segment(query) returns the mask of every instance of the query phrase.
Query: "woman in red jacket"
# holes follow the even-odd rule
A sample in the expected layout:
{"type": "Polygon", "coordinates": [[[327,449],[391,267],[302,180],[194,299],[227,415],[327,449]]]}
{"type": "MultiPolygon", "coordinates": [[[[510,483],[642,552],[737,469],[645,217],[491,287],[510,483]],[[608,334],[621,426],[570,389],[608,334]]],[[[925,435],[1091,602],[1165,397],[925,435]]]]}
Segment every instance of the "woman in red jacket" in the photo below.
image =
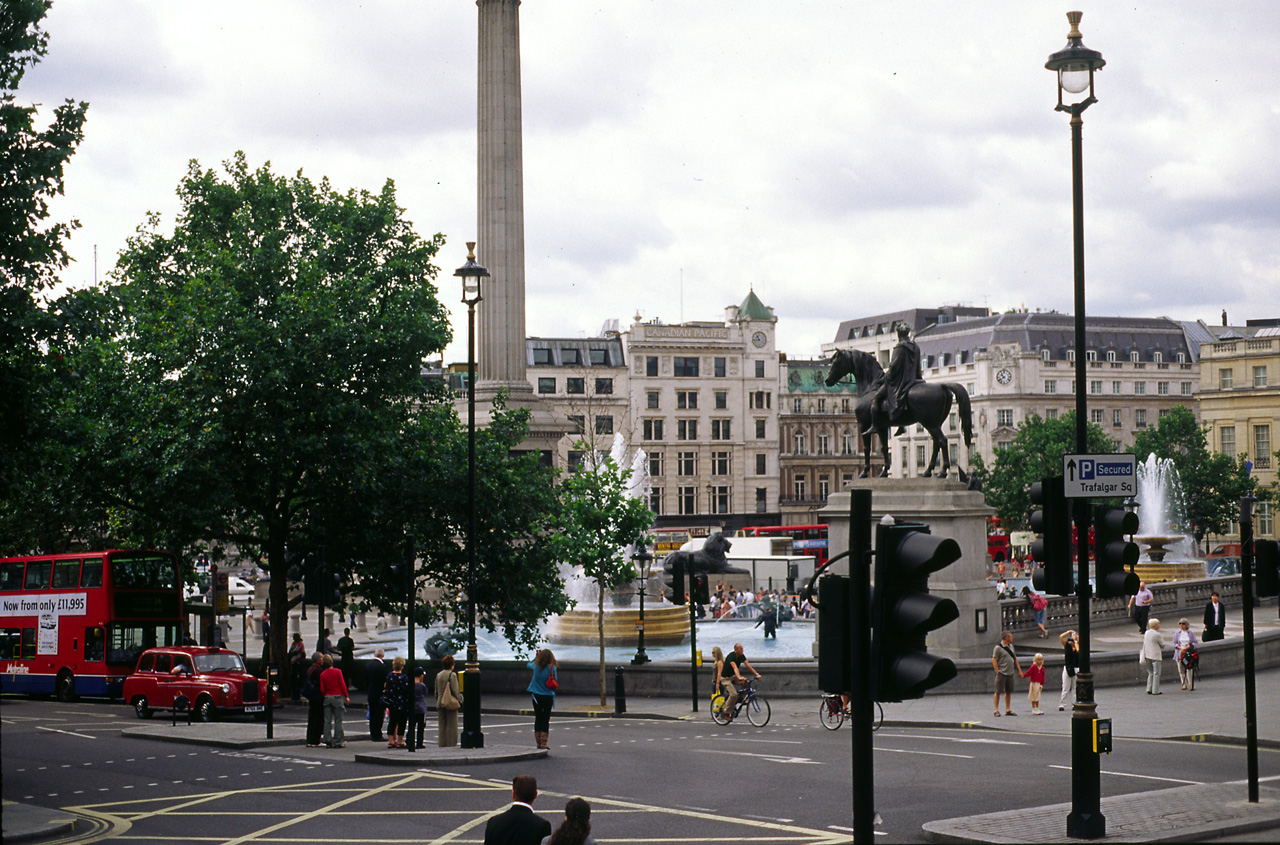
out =
{"type": "Polygon", "coordinates": [[[322,659],[323,670],[320,675],[320,686],[323,697],[324,721],[322,743],[332,748],[345,747],[343,723],[346,707],[350,703],[349,694],[341,670],[335,667],[331,655],[325,654],[322,659]]]}

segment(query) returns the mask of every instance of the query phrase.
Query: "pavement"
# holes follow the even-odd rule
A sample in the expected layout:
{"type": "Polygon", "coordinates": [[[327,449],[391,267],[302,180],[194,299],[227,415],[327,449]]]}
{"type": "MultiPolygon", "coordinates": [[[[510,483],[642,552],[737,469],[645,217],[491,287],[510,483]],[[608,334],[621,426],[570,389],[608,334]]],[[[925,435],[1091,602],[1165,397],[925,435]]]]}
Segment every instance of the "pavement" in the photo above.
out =
{"type": "MultiPolygon", "coordinates": [[[[1246,783],[1187,786],[1102,798],[1101,811],[1106,820],[1106,842],[1187,842],[1273,830],[1256,841],[1280,838],[1280,791],[1263,784],[1257,803],[1248,803],[1246,783]]],[[[1126,740],[1157,738],[1245,746],[1249,732],[1244,715],[1244,676],[1202,678],[1193,692],[1167,682],[1160,697],[1147,696],[1139,680],[1131,686],[1096,688],[1097,717],[1113,719],[1113,743],[1118,750],[1126,740]]],[[[1012,701],[1016,716],[995,716],[990,694],[930,694],[918,701],[883,704],[885,727],[923,727],[1016,731],[1070,736],[1072,703],[1059,710],[1059,678],[1050,677],[1042,704],[1044,715],[1032,715],[1023,685],[1012,701]]],[[[175,723],[161,715],[124,729],[125,737],[235,748],[296,747],[305,744],[305,726],[297,721],[305,705],[288,702],[280,709],[292,718],[275,724],[269,740],[264,722],[175,723]]],[[[933,821],[924,826],[924,837],[937,842],[1021,843],[1064,841],[1069,803],[933,821]]],[[[345,749],[311,748],[306,751],[327,759],[385,765],[439,768],[544,757],[550,752],[529,746],[497,745],[474,749],[428,747],[411,752],[372,743],[353,717],[345,749]]],[[[623,714],[612,700],[602,708],[597,697],[557,695],[555,716],[706,721],[706,701],[694,712],[689,698],[627,698],[623,714]]],[[[81,831],[84,823],[56,810],[8,802],[3,806],[3,842],[36,841],[81,831]]],[[[1255,737],[1259,748],[1280,749],[1280,668],[1257,673],[1255,737]]],[[[817,720],[818,695],[771,699],[775,719],[787,721],[817,720]]],[[[485,694],[484,715],[533,715],[529,699],[522,695],[485,694]]],[[[1023,655],[1039,641],[1041,650],[1052,651],[1043,640],[1029,638],[1017,648],[1023,655]]],[[[768,667],[763,663],[757,666],[766,678],[760,690],[767,696],[768,667]]],[[[354,695],[351,713],[360,712],[354,695]]]]}

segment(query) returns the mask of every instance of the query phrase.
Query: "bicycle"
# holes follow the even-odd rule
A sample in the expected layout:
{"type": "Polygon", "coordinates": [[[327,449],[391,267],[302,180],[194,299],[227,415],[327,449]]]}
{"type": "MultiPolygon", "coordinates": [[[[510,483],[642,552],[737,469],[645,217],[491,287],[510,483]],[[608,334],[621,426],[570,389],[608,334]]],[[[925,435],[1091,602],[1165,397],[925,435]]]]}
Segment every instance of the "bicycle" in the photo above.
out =
{"type": "MultiPolygon", "coordinates": [[[[838,694],[823,694],[820,705],[820,719],[824,727],[833,731],[839,729],[846,718],[851,718],[850,713],[844,708],[842,696],[838,694]]],[[[883,711],[880,702],[873,702],[874,706],[872,725],[873,732],[878,730],[883,722],[883,711]]]]}
{"type": "Polygon", "coordinates": [[[722,710],[727,698],[722,691],[717,691],[713,696],[711,702],[711,717],[718,725],[725,725],[745,709],[748,720],[753,726],[762,727],[768,723],[771,713],[769,702],[756,692],[753,681],[747,681],[740,691],[732,713],[727,717],[722,710]]]}

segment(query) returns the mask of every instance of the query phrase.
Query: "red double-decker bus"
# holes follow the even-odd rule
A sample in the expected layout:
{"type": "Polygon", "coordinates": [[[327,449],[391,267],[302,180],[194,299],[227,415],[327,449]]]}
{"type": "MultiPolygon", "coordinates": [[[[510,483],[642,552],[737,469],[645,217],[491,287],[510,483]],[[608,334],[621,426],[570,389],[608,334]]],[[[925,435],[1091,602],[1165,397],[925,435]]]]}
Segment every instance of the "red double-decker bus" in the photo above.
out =
{"type": "Polygon", "coordinates": [[[36,555],[0,559],[0,690],[5,692],[55,695],[63,701],[79,695],[121,696],[124,678],[132,671],[143,649],[180,644],[182,604],[180,576],[173,554],[144,550],[112,550],[53,555],[36,555]]]}
{"type": "Polygon", "coordinates": [[[828,524],[812,524],[808,525],[750,526],[739,529],[736,536],[789,537],[792,541],[792,549],[795,554],[811,556],[816,559],[815,566],[820,567],[826,564],[829,556],[828,547],[828,524]]]}

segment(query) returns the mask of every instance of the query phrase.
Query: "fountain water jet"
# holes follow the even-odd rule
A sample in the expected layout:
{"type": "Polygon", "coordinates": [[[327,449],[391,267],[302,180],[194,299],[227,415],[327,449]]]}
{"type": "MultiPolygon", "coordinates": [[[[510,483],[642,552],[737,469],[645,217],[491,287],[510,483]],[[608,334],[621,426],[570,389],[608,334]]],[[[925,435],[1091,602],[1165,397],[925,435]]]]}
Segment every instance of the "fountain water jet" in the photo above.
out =
{"type": "Polygon", "coordinates": [[[1133,539],[1144,549],[1134,570],[1144,582],[1154,583],[1162,581],[1186,580],[1206,577],[1203,562],[1189,555],[1193,540],[1183,529],[1185,522],[1185,508],[1179,474],[1170,460],[1157,458],[1152,452],[1137,468],[1139,514],[1141,530],[1133,539]]]}

